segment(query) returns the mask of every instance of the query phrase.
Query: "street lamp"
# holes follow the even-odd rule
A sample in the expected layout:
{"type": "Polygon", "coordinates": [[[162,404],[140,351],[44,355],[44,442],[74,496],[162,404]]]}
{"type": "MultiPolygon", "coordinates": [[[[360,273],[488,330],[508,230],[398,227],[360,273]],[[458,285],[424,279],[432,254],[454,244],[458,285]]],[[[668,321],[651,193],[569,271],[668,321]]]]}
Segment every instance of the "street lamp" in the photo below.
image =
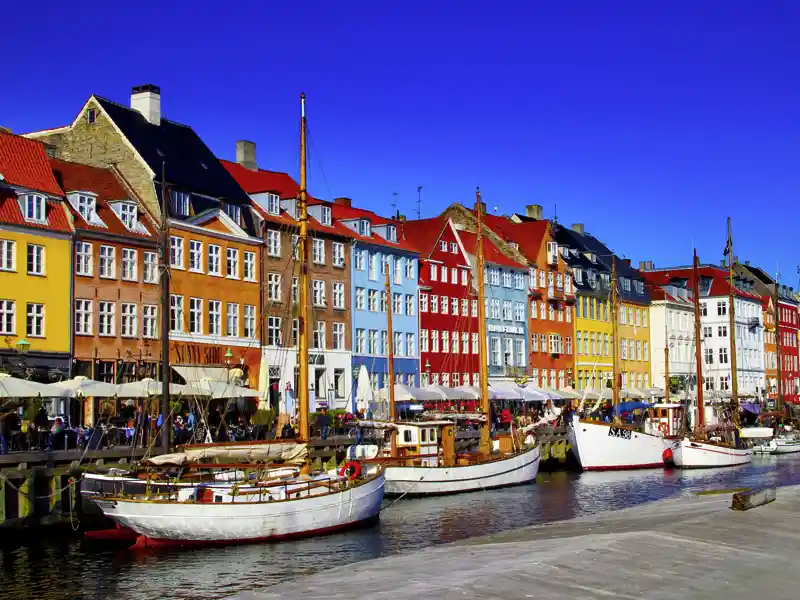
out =
{"type": "Polygon", "coordinates": [[[27,354],[30,349],[31,344],[25,338],[21,338],[15,345],[16,350],[19,355],[23,356],[27,354]]]}

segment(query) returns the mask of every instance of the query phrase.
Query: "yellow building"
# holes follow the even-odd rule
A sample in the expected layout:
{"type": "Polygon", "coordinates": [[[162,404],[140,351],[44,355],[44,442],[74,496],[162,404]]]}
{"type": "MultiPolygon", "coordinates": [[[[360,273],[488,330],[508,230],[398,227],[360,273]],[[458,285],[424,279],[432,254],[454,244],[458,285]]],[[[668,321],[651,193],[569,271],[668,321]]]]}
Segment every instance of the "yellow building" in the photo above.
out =
{"type": "Polygon", "coordinates": [[[579,289],[576,304],[575,334],[576,346],[575,359],[576,389],[588,389],[601,390],[611,378],[613,371],[612,355],[613,339],[610,302],[607,295],[599,295],[579,289]]]}
{"type": "Polygon", "coordinates": [[[72,268],[71,223],[65,207],[63,193],[53,173],[42,143],[0,131],[0,370],[19,376],[46,381],[70,376],[72,292],[72,268]]]}
{"type": "Polygon", "coordinates": [[[621,384],[622,388],[651,388],[650,369],[650,331],[649,306],[642,304],[627,302],[620,302],[618,332],[620,340],[619,353],[620,360],[621,384]]]}

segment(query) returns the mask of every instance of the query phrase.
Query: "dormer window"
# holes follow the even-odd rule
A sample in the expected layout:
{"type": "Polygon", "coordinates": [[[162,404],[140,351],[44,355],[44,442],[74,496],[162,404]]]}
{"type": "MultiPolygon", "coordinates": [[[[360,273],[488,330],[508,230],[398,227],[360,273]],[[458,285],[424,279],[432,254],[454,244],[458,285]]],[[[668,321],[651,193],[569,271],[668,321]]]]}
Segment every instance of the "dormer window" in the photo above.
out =
{"type": "Polygon", "coordinates": [[[637,293],[641,295],[644,294],[644,282],[640,280],[634,280],[634,286],[637,293]]]}
{"type": "Polygon", "coordinates": [[[331,208],[327,206],[321,206],[321,219],[320,221],[322,225],[327,226],[331,226],[332,221],[331,216],[331,208]]]}
{"type": "Polygon", "coordinates": [[[390,225],[388,226],[387,227],[387,240],[392,242],[396,242],[397,240],[397,231],[395,226],[394,225],[390,225]]]}
{"type": "Polygon", "coordinates": [[[225,213],[238,225],[242,224],[241,223],[241,206],[233,204],[226,203],[224,206],[225,213]]]}
{"type": "Polygon", "coordinates": [[[96,213],[96,202],[95,198],[81,194],[77,198],[76,206],[78,212],[84,220],[88,223],[92,222],[96,213]]]}
{"type": "Polygon", "coordinates": [[[24,202],[24,216],[27,221],[33,221],[42,223],[46,222],[46,200],[43,196],[36,194],[26,194],[24,202]]]}
{"type": "Polygon", "coordinates": [[[582,272],[583,274],[582,269],[578,268],[574,268],[573,271],[575,278],[576,282],[578,283],[582,283],[583,279],[582,272]]]}
{"type": "Polygon", "coordinates": [[[592,263],[596,263],[597,262],[597,258],[596,254],[592,253],[589,254],[589,259],[592,263]]]}
{"type": "Polygon", "coordinates": [[[358,230],[359,234],[365,237],[371,237],[371,226],[369,221],[365,219],[361,219],[359,222],[359,226],[358,230]]]}
{"type": "Polygon", "coordinates": [[[171,193],[173,209],[177,215],[184,216],[189,216],[190,208],[190,197],[189,193],[176,190],[172,190],[171,193]]]}
{"type": "Polygon", "coordinates": [[[92,124],[96,122],[96,109],[89,109],[87,112],[87,122],[88,124],[92,124]]]}
{"type": "Polygon", "coordinates": [[[269,214],[276,215],[280,215],[280,199],[279,195],[271,193],[267,195],[267,211],[269,214]]]}
{"type": "Polygon", "coordinates": [[[627,292],[631,292],[631,282],[630,278],[626,277],[622,277],[621,280],[622,289],[627,292]]]}
{"type": "Polygon", "coordinates": [[[120,218],[127,229],[132,230],[136,228],[138,219],[137,208],[134,203],[125,202],[120,204],[119,208],[120,212],[120,218]]]}

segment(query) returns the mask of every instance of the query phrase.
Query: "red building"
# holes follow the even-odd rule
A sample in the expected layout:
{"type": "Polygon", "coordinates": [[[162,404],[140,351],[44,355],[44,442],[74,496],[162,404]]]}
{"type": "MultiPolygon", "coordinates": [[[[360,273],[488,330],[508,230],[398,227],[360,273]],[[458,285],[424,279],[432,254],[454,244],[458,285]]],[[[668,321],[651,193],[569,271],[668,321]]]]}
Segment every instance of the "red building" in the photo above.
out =
{"type": "Polygon", "coordinates": [[[450,219],[441,216],[433,218],[400,223],[400,235],[406,245],[419,252],[420,373],[422,386],[430,383],[455,387],[466,384],[479,385],[479,363],[477,297],[472,282],[469,260],[457,230],[450,219]]]}
{"type": "Polygon", "coordinates": [[[800,327],[798,320],[798,302],[793,296],[790,289],[784,285],[779,287],[779,299],[777,312],[778,330],[779,334],[777,338],[778,354],[782,361],[781,380],[780,385],[786,402],[800,403],[800,372],[798,354],[798,331],[800,327]]]}

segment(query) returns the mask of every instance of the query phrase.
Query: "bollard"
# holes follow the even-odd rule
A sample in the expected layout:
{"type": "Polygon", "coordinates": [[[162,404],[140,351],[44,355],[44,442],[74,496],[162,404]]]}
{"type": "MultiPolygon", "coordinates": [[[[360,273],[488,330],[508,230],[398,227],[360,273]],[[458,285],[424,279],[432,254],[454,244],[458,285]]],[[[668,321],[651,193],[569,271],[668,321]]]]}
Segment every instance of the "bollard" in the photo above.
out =
{"type": "Polygon", "coordinates": [[[776,498],[776,489],[775,487],[738,492],[733,494],[731,508],[738,511],[744,511],[773,502],[776,498]]]}

